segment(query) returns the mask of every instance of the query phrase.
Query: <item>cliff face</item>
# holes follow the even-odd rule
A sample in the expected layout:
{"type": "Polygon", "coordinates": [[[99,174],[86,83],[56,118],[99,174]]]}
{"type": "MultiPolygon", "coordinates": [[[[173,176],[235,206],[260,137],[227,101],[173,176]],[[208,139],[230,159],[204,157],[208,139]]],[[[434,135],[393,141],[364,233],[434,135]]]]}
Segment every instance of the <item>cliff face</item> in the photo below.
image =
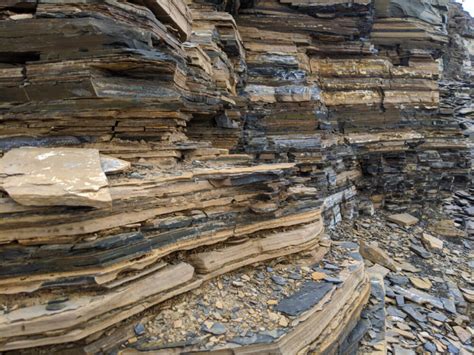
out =
{"type": "Polygon", "coordinates": [[[474,74],[473,70],[474,44],[474,32],[473,19],[457,5],[453,4],[449,10],[449,24],[448,28],[449,38],[448,46],[443,56],[443,73],[440,84],[440,90],[442,99],[441,104],[441,113],[449,117],[453,117],[460,123],[461,128],[465,130],[466,136],[472,136],[473,103],[472,99],[473,81],[474,74]]]}
{"type": "MultiPolygon", "coordinates": [[[[447,0],[263,0],[259,1],[153,0],[106,1],[8,0],[0,5],[0,154],[4,154],[0,183],[5,191],[0,199],[0,294],[8,312],[0,316],[0,351],[79,341],[88,342],[109,327],[156,304],[201,285],[205,281],[240,267],[285,255],[324,250],[323,229],[381,206],[396,211],[437,200],[470,180],[470,145],[464,134],[470,134],[472,115],[472,19],[447,0]],[[100,181],[106,197],[85,194],[73,180],[63,177],[64,191],[54,193],[47,186],[57,187],[59,176],[40,173],[47,181],[30,179],[21,188],[10,182],[26,172],[11,166],[26,159],[24,146],[43,147],[32,152],[36,160],[49,149],[65,157],[56,167],[63,172],[74,159],[85,159],[100,181]],[[82,158],[67,151],[64,147],[93,150],[82,158]],[[124,167],[106,170],[105,159],[124,167]]],[[[342,286],[327,289],[315,309],[326,303],[324,317],[336,330],[330,339],[322,328],[310,336],[298,327],[298,337],[274,343],[277,349],[336,349],[358,316],[369,292],[363,264],[347,255],[353,266],[341,271],[342,286]]]]}

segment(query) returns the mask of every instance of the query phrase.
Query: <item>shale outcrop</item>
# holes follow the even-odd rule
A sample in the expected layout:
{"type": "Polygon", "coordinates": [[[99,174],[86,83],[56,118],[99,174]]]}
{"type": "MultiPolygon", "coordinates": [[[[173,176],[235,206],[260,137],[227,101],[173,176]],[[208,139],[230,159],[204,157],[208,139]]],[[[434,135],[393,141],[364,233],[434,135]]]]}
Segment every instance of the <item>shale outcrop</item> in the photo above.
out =
{"type": "MultiPolygon", "coordinates": [[[[69,0],[6,0],[0,7],[0,351],[27,349],[48,353],[71,349],[87,353],[107,352],[121,340],[137,316],[178,300],[189,313],[194,310],[192,293],[210,284],[220,288],[236,287],[236,298],[255,297],[255,304],[242,301],[240,308],[272,305],[271,320],[254,329],[238,330],[239,318],[210,322],[205,311],[193,322],[182,316],[190,329],[214,337],[210,343],[174,337],[152,349],[173,353],[207,350],[222,353],[342,353],[354,347],[350,336],[370,295],[370,281],[357,246],[330,242],[324,229],[382,207],[395,213],[440,201],[455,191],[466,190],[471,180],[474,38],[473,21],[460,5],[446,0],[69,0]],[[292,282],[282,281],[265,266],[277,257],[294,266],[292,282]],[[253,264],[256,271],[251,288],[225,278],[226,274],[253,264]],[[277,293],[265,297],[254,289],[268,287],[277,293]]],[[[461,234],[474,230],[471,211],[450,206],[461,234]]],[[[144,333],[141,322],[132,329],[137,336],[144,333]]],[[[166,322],[155,330],[166,332],[166,322]]]]}

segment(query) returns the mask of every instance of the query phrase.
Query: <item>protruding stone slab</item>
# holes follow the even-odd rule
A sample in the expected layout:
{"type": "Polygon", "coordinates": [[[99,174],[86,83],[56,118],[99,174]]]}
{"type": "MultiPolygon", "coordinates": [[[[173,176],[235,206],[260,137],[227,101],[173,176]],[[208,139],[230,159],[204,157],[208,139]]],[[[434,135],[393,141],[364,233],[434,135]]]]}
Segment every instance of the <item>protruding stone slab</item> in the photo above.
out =
{"type": "Polygon", "coordinates": [[[401,213],[403,214],[397,214],[391,215],[387,217],[388,220],[402,226],[411,226],[417,224],[419,220],[415,217],[411,215],[406,213],[401,213]]]}
{"type": "MultiPolygon", "coordinates": [[[[417,18],[425,22],[435,25],[440,25],[443,21],[438,9],[433,5],[435,2],[423,0],[380,0],[375,2],[375,6],[376,16],[381,17],[408,17],[417,18]]],[[[436,5],[440,6],[442,5],[446,6],[446,1],[436,1],[436,5]]]]}
{"type": "Polygon", "coordinates": [[[110,207],[112,202],[107,178],[101,167],[101,162],[99,151],[95,149],[65,148],[20,148],[8,151],[0,161],[0,185],[9,195],[13,199],[20,204],[28,206],[86,206],[99,208],[110,207]]]}

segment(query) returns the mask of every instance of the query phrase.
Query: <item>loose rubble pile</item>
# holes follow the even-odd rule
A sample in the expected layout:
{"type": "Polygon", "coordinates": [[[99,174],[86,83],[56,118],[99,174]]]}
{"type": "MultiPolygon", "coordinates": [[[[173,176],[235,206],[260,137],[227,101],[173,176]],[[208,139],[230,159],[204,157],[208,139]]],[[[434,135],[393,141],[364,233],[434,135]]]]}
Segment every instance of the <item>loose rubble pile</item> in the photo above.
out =
{"type": "Polygon", "coordinates": [[[455,226],[461,229],[466,231],[470,239],[474,239],[474,203],[473,192],[474,192],[471,188],[469,191],[460,190],[455,192],[451,197],[447,198],[444,202],[445,210],[454,220],[455,226]]]}
{"type": "Polygon", "coordinates": [[[443,229],[439,229],[438,221],[447,217],[438,209],[427,209],[422,211],[414,211],[420,218],[419,223],[409,226],[390,217],[379,214],[371,217],[361,218],[353,224],[344,222],[332,233],[332,238],[339,241],[356,242],[361,243],[361,250],[371,279],[372,293],[369,305],[362,315],[362,319],[357,327],[361,333],[366,332],[359,353],[364,354],[385,353],[389,351],[394,354],[437,353],[466,354],[474,352],[472,340],[474,335],[472,305],[474,293],[474,242],[465,238],[460,229],[457,236],[447,236],[443,229]]]}
{"type": "MultiPolygon", "coordinates": [[[[396,214],[391,220],[411,227],[419,222],[402,213],[441,201],[450,215],[432,226],[436,231],[422,238],[425,243],[440,249],[436,236],[457,237],[472,236],[471,159],[470,127],[472,90],[473,20],[458,5],[446,0],[267,0],[263,1],[239,0],[8,0],[0,4],[0,284],[0,352],[28,348],[45,353],[79,350],[86,353],[106,352],[127,340],[127,351],[208,351],[309,353],[353,351],[362,336],[357,321],[371,291],[375,296],[388,290],[377,277],[370,278],[354,243],[329,244],[324,230],[382,207],[396,214]],[[176,333],[169,332],[170,322],[176,325],[176,333]]],[[[396,273],[397,267],[384,249],[362,240],[359,253],[396,273]]],[[[413,243],[409,251],[428,259],[432,254],[425,244],[413,243]]],[[[378,305],[371,314],[384,311],[378,305]]]]}
{"type": "Polygon", "coordinates": [[[233,353],[272,353],[295,354],[301,351],[310,352],[334,351],[339,346],[343,352],[347,344],[339,344],[354,325],[368,297],[369,285],[364,281],[365,274],[361,272],[363,264],[356,245],[343,243],[332,247],[328,254],[319,256],[319,262],[309,255],[301,255],[290,258],[282,258],[260,266],[249,268],[220,277],[196,290],[166,303],[144,324],[144,333],[127,340],[128,348],[124,353],[155,351],[169,354],[195,350],[206,350],[211,351],[231,347],[233,353]]]}
{"type": "Polygon", "coordinates": [[[472,121],[474,117],[474,104],[473,81],[474,73],[472,63],[472,46],[471,42],[474,37],[474,28],[472,25],[472,20],[457,6],[450,6],[448,15],[450,19],[448,22],[448,31],[450,40],[448,45],[448,49],[444,56],[444,64],[443,79],[440,83],[440,90],[441,98],[440,113],[447,117],[454,117],[460,124],[469,140],[471,151],[473,146],[473,133],[472,121]]]}

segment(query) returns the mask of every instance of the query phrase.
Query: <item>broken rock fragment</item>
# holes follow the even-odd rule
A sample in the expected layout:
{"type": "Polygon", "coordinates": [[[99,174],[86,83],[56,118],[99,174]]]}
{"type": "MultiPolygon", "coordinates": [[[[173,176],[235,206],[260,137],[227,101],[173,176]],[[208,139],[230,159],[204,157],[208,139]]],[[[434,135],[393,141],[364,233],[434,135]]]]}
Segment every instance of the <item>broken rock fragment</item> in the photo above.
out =
{"type": "Polygon", "coordinates": [[[19,148],[8,151],[0,161],[0,185],[12,199],[23,205],[30,206],[84,206],[100,208],[110,207],[112,202],[107,178],[101,167],[101,162],[98,150],[94,149],[68,148],[19,148]]]}
{"type": "Polygon", "coordinates": [[[394,260],[384,251],[374,243],[368,244],[367,245],[364,241],[360,241],[360,253],[364,258],[369,260],[374,263],[381,265],[393,271],[397,271],[397,267],[394,260]]]}
{"type": "Polygon", "coordinates": [[[415,217],[411,215],[406,213],[401,213],[403,214],[397,214],[391,215],[387,217],[388,220],[402,226],[411,226],[417,224],[419,220],[415,217]]]}
{"type": "Polygon", "coordinates": [[[105,174],[116,174],[124,172],[130,169],[131,167],[131,163],[127,161],[110,156],[102,154],[100,156],[101,165],[102,169],[105,174]]]}
{"type": "Polygon", "coordinates": [[[422,240],[425,246],[429,249],[433,250],[437,250],[439,251],[443,249],[443,241],[429,234],[425,233],[423,233],[422,238],[422,240]]]}
{"type": "Polygon", "coordinates": [[[412,277],[410,279],[411,282],[416,288],[424,290],[428,290],[431,289],[432,285],[432,284],[429,279],[426,278],[412,277]]]}
{"type": "Polygon", "coordinates": [[[431,230],[435,233],[442,236],[447,237],[455,238],[458,237],[464,237],[465,233],[461,230],[457,228],[456,227],[453,220],[447,219],[439,221],[432,226],[431,230]]]}

